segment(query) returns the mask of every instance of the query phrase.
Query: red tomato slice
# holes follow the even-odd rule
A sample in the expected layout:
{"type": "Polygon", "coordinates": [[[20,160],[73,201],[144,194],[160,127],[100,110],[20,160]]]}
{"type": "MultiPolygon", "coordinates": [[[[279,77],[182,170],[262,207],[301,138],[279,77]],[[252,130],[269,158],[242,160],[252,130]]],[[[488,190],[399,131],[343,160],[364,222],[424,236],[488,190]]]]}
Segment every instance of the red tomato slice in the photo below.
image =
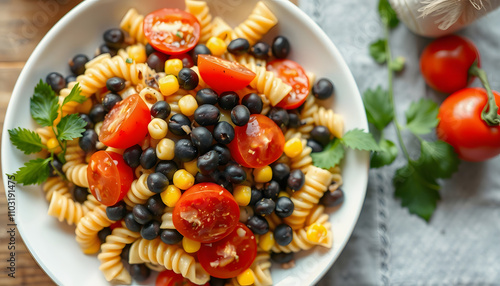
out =
{"type": "Polygon", "coordinates": [[[173,223],[176,229],[184,236],[199,242],[210,243],[221,239],[228,235],[235,227],[239,219],[239,207],[231,193],[219,185],[212,183],[200,183],[192,187],[183,193],[181,197],[174,207],[173,216],[173,223]]]}
{"type": "Polygon", "coordinates": [[[198,252],[198,259],[202,267],[212,276],[225,279],[237,276],[245,270],[249,268],[256,258],[257,250],[257,246],[255,237],[251,230],[247,228],[244,224],[238,222],[236,228],[226,237],[216,242],[209,244],[202,244],[200,249],[198,252]]]}
{"type": "Polygon", "coordinates": [[[250,116],[250,119],[247,125],[241,127],[235,126],[235,137],[232,142],[228,145],[230,149],[232,157],[242,166],[253,168],[259,168],[270,164],[278,159],[282,154],[284,149],[285,139],[282,131],[272,120],[265,116],[260,114],[255,114],[250,116]]]}
{"type": "MultiPolygon", "coordinates": [[[[200,286],[198,285],[193,283],[186,278],[184,277],[180,274],[178,274],[171,270],[164,270],[158,274],[155,284],[155,286],[200,286]]],[[[210,283],[207,282],[207,283],[202,286],[210,286],[210,283]]]]}
{"type": "Polygon", "coordinates": [[[201,54],[198,57],[198,66],[201,77],[208,85],[217,91],[223,92],[224,91],[235,91],[246,87],[255,78],[256,74],[252,71],[239,63],[222,59],[214,56],[201,54]]]}
{"type": "Polygon", "coordinates": [[[114,230],[116,228],[122,227],[122,220],[120,220],[115,222],[109,226],[111,230],[114,230]]]}
{"type": "Polygon", "coordinates": [[[112,152],[102,151],[98,151],[91,156],[87,169],[87,177],[89,184],[89,189],[96,199],[101,203],[107,206],[111,206],[121,201],[130,188],[133,181],[134,175],[133,170],[124,161],[122,155],[112,152]]]}
{"type": "Polygon", "coordinates": [[[282,100],[276,105],[285,109],[294,109],[302,105],[306,99],[310,89],[309,80],[304,70],[301,65],[291,60],[287,59],[279,59],[271,61],[267,65],[267,70],[271,71],[277,75],[281,80],[292,87],[292,91],[282,100]]]}
{"type": "Polygon", "coordinates": [[[144,19],[143,26],[144,33],[150,44],[156,49],[170,55],[185,53],[193,48],[198,42],[200,35],[200,25],[196,17],[190,13],[179,9],[171,8],[164,8],[148,14],[144,19]]]}
{"type": "Polygon", "coordinates": [[[116,148],[127,148],[132,146],[141,142],[148,132],[148,125],[151,120],[150,112],[148,107],[138,94],[134,94],[119,102],[113,107],[111,111],[107,114],[103,123],[99,137],[99,141],[108,146],[116,148]]]}

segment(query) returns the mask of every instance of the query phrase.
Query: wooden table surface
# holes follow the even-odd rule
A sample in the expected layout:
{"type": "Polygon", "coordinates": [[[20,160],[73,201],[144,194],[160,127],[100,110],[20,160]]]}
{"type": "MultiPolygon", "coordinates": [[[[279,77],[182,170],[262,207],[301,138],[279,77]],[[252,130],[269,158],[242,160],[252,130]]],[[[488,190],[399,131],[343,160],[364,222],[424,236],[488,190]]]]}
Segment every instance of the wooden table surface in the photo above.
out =
{"type": "MultiPolygon", "coordinates": [[[[26,61],[35,47],[51,27],[66,13],[82,0],[0,0],[0,126],[2,130],[7,106],[16,81],[26,61]]],[[[0,187],[0,285],[55,285],[52,281],[37,264],[27,250],[18,232],[16,236],[15,252],[16,262],[15,278],[9,277],[7,268],[11,250],[7,249],[9,241],[7,206],[2,175],[0,187]]]]}

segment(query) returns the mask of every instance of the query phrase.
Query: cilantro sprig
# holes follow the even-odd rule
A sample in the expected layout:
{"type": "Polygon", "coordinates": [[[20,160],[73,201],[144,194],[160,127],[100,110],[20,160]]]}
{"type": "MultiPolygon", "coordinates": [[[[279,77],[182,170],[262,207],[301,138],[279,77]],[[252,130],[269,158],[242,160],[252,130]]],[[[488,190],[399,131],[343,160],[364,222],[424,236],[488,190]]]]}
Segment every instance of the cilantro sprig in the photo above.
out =
{"type": "Polygon", "coordinates": [[[383,137],[384,131],[392,122],[395,127],[398,143],[406,160],[407,164],[396,171],[393,180],[395,191],[395,197],[399,198],[403,207],[407,207],[409,212],[429,221],[436,208],[440,197],[439,192],[440,188],[439,179],[445,179],[451,177],[453,173],[457,171],[460,160],[450,145],[442,141],[427,141],[420,136],[429,133],[438,125],[438,105],[431,100],[423,99],[412,103],[405,113],[406,124],[402,125],[397,117],[395,110],[393,88],[393,73],[400,71],[404,68],[404,61],[403,57],[392,58],[389,42],[390,30],[396,27],[399,22],[396,15],[387,0],[379,0],[379,14],[384,27],[385,38],[379,39],[370,45],[369,52],[376,62],[380,64],[386,64],[388,68],[388,86],[386,90],[379,86],[375,89],[369,89],[364,93],[363,98],[368,120],[375,128],[378,133],[380,151],[373,153],[371,159],[371,168],[378,168],[392,163],[398,155],[398,149],[395,143],[383,137]],[[411,158],[402,138],[402,132],[406,130],[413,134],[420,143],[420,154],[418,158],[411,158]]]}
{"type": "Polygon", "coordinates": [[[63,106],[70,102],[82,103],[87,98],[81,95],[81,90],[77,83],[72,89],[69,95],[59,105],[59,99],[49,85],[41,80],[34,89],[34,93],[30,100],[30,112],[33,119],[42,127],[50,126],[55,135],[55,138],[62,151],[57,155],[45,145],[42,142],[38,133],[28,129],[20,127],[8,130],[11,142],[18,149],[27,155],[40,152],[45,149],[50,152],[49,157],[35,159],[25,163],[15,174],[17,182],[24,185],[40,184],[48,179],[51,171],[52,164],[56,158],[64,164],[65,162],[64,155],[66,151],[66,142],[82,136],[86,122],[76,114],[65,115],[57,122],[56,120],[62,113],[63,106]]]}

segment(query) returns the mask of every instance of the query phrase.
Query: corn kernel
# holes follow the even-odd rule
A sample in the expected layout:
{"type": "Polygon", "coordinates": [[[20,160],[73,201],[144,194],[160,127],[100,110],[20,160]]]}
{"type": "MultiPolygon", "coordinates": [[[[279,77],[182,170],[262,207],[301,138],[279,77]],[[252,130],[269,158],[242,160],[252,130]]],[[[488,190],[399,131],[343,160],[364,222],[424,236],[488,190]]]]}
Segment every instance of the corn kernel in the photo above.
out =
{"type": "Polygon", "coordinates": [[[278,197],[286,197],[290,198],[290,194],[288,194],[288,193],[284,191],[280,191],[278,195],[278,197]]]}
{"type": "Polygon", "coordinates": [[[265,166],[261,168],[255,168],[253,171],[254,181],[257,183],[265,183],[271,181],[272,177],[272,168],[269,166],[265,166]]]}
{"type": "Polygon", "coordinates": [[[207,41],[206,45],[210,51],[212,55],[217,56],[221,56],[226,51],[227,47],[226,43],[221,39],[217,37],[212,37],[207,41]]]}
{"type": "Polygon", "coordinates": [[[166,190],[161,193],[160,195],[163,202],[163,203],[169,207],[174,207],[177,202],[181,196],[181,190],[174,185],[169,185],[166,190]]]}
{"type": "Polygon", "coordinates": [[[176,187],[182,190],[185,190],[189,188],[194,185],[194,180],[195,182],[194,176],[187,171],[183,169],[182,169],[175,171],[173,178],[173,182],[176,187]]]}
{"type": "Polygon", "coordinates": [[[156,153],[157,157],[161,160],[170,160],[174,159],[175,155],[174,150],[175,146],[175,142],[173,140],[166,138],[164,138],[160,140],[156,146],[156,153]]]}
{"type": "Polygon", "coordinates": [[[140,45],[132,45],[134,46],[130,46],[128,53],[129,58],[130,58],[137,63],[145,63],[147,59],[146,51],[144,46],[140,45]]]}
{"type": "Polygon", "coordinates": [[[159,83],[160,92],[165,96],[168,96],[173,94],[179,90],[179,84],[177,78],[173,75],[167,75],[164,77],[159,79],[158,83],[159,83]]]}
{"type": "Polygon", "coordinates": [[[48,148],[50,152],[59,153],[62,151],[62,150],[57,139],[53,137],[54,138],[50,138],[47,142],[47,148],[48,148]]]}
{"type": "Polygon", "coordinates": [[[251,187],[243,185],[238,185],[234,188],[233,193],[234,199],[235,199],[239,206],[246,206],[250,203],[251,197],[251,187]]]}
{"type": "Polygon", "coordinates": [[[303,150],[303,146],[301,140],[298,138],[292,138],[285,143],[284,148],[284,152],[288,157],[293,158],[299,155],[303,150]]]}
{"type": "Polygon", "coordinates": [[[309,241],[313,243],[321,243],[326,242],[327,238],[328,231],[324,225],[318,223],[314,223],[308,228],[306,236],[309,241]]]}
{"type": "Polygon", "coordinates": [[[178,105],[181,112],[183,114],[186,116],[192,116],[197,108],[198,108],[198,105],[196,99],[191,95],[186,95],[179,99],[178,105]]]}
{"type": "Polygon", "coordinates": [[[237,280],[240,285],[245,286],[251,285],[254,284],[255,280],[255,277],[253,271],[249,268],[237,276],[237,280]]]}
{"type": "Polygon", "coordinates": [[[193,160],[188,162],[184,162],[184,169],[194,176],[196,175],[198,171],[197,164],[197,159],[195,159],[193,160]]]}
{"type": "Polygon", "coordinates": [[[148,125],[148,129],[150,136],[154,139],[161,139],[165,137],[167,135],[168,131],[168,125],[166,121],[160,118],[153,118],[148,125]]]}
{"type": "Polygon", "coordinates": [[[178,59],[170,59],[165,62],[164,72],[168,75],[169,74],[176,76],[178,76],[179,71],[183,68],[183,64],[182,60],[178,59]]]}
{"type": "Polygon", "coordinates": [[[182,245],[184,249],[187,253],[193,253],[197,252],[200,248],[201,247],[201,243],[190,239],[186,237],[183,237],[182,241],[182,245]]]}
{"type": "Polygon", "coordinates": [[[260,236],[259,243],[260,248],[265,251],[270,251],[275,242],[274,235],[275,234],[271,231],[270,231],[265,234],[260,236]]]}

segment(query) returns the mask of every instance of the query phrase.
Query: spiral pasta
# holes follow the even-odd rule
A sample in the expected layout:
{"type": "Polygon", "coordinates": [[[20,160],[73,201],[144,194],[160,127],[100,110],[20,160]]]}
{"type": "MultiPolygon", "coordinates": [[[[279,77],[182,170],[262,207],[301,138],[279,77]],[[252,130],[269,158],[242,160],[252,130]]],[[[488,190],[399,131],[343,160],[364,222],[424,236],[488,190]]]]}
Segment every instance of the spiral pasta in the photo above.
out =
{"type": "Polygon", "coordinates": [[[83,206],[79,203],[74,201],[69,195],[68,193],[64,194],[57,192],[53,192],[51,198],[48,210],[48,214],[58,218],[58,220],[62,222],[64,220],[70,225],[79,223],[82,217],[85,215],[83,206]]]}
{"type": "Polygon", "coordinates": [[[74,161],[69,161],[63,165],[63,171],[65,174],[68,180],[78,186],[88,188],[89,186],[87,178],[87,169],[88,165],[84,163],[77,163],[74,161]]]}
{"type": "Polygon", "coordinates": [[[144,16],[138,13],[136,9],[131,8],[122,19],[120,26],[124,31],[128,32],[131,37],[138,43],[146,44],[147,40],[144,34],[143,28],[143,24],[144,16]]]}
{"type": "Polygon", "coordinates": [[[260,93],[264,93],[269,100],[272,106],[276,105],[292,90],[291,86],[285,83],[279,78],[271,71],[267,71],[265,67],[258,66],[254,63],[250,63],[244,66],[255,72],[256,76],[255,77],[250,84],[251,87],[256,89],[260,93]]]}
{"type": "MultiPolygon", "coordinates": [[[[259,251],[253,263],[250,267],[254,274],[254,278],[255,280],[253,285],[258,286],[269,286],[273,284],[273,282],[270,271],[271,264],[270,257],[268,252],[259,251]]],[[[236,278],[231,278],[229,285],[240,286],[236,278]]]]}
{"type": "Polygon", "coordinates": [[[311,147],[307,146],[307,140],[301,138],[301,142],[303,147],[302,152],[298,155],[292,158],[290,158],[290,166],[292,170],[299,169],[303,172],[306,173],[308,169],[312,164],[312,159],[310,155],[312,151],[311,147]]]}
{"type": "Polygon", "coordinates": [[[147,180],[148,174],[142,174],[140,177],[132,182],[131,187],[127,194],[124,198],[125,203],[129,206],[132,207],[137,204],[143,204],[147,201],[149,197],[150,197],[156,194],[152,192],[148,189],[147,180]]]}
{"type": "Polygon", "coordinates": [[[70,192],[66,182],[59,176],[55,176],[47,179],[48,180],[44,183],[42,188],[46,195],[46,197],[47,201],[51,201],[53,194],[57,192],[61,195],[64,195],[70,192]]]}
{"type": "Polygon", "coordinates": [[[212,15],[210,14],[210,10],[206,2],[204,1],[186,0],[185,3],[187,11],[195,16],[198,20],[200,24],[200,37],[199,41],[203,43],[207,41],[211,37],[212,31],[212,15]]]}
{"type": "Polygon", "coordinates": [[[114,222],[108,218],[106,214],[106,207],[103,205],[96,207],[93,211],[89,212],[81,218],[77,225],[75,233],[76,235],[76,240],[79,244],[82,250],[86,254],[93,254],[98,252],[101,244],[99,239],[97,235],[100,230],[111,225],[114,222]]]}
{"type": "Polygon", "coordinates": [[[168,245],[164,243],[158,238],[151,240],[139,239],[132,244],[129,254],[129,263],[134,264],[148,262],[165,266],[166,269],[172,270],[176,273],[180,274],[194,283],[201,285],[209,281],[210,276],[196,260],[194,257],[188,254],[180,247],[176,245],[168,245]]]}
{"type": "Polygon", "coordinates": [[[212,26],[211,35],[226,41],[226,43],[229,43],[234,36],[231,36],[234,32],[232,28],[220,17],[214,17],[212,21],[212,26]]]}
{"type": "Polygon", "coordinates": [[[234,28],[234,38],[244,38],[249,41],[250,45],[254,45],[258,41],[273,27],[277,24],[278,20],[276,17],[263,2],[258,2],[246,20],[234,28]]]}
{"type": "Polygon", "coordinates": [[[343,118],[341,115],[334,113],[334,111],[330,109],[327,109],[323,107],[319,107],[318,111],[313,115],[314,121],[316,125],[321,125],[326,126],[333,135],[337,138],[341,138],[343,134],[343,118]]]}
{"type": "Polygon", "coordinates": [[[161,218],[161,223],[160,228],[163,229],[175,229],[175,227],[173,223],[173,208],[169,207],[164,208],[164,212],[161,218]]]}
{"type": "Polygon", "coordinates": [[[306,100],[300,115],[301,115],[302,120],[301,121],[301,125],[298,129],[298,131],[305,135],[303,136],[307,138],[308,138],[309,134],[312,130],[314,127],[315,123],[314,118],[314,114],[318,113],[319,106],[316,102],[314,96],[310,95],[309,95],[306,100]]]}

